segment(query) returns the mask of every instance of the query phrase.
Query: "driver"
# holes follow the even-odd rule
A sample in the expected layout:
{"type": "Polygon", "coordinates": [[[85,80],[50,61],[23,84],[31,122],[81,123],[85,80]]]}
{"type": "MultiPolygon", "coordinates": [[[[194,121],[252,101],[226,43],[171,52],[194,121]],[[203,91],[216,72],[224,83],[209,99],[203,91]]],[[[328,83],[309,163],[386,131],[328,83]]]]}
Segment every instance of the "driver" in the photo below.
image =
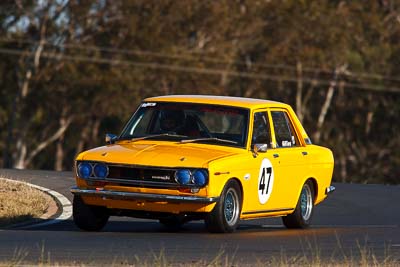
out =
{"type": "Polygon", "coordinates": [[[162,110],[160,116],[160,128],[162,131],[167,133],[172,132],[177,133],[179,129],[181,129],[185,119],[185,115],[183,111],[179,110],[162,110]]]}

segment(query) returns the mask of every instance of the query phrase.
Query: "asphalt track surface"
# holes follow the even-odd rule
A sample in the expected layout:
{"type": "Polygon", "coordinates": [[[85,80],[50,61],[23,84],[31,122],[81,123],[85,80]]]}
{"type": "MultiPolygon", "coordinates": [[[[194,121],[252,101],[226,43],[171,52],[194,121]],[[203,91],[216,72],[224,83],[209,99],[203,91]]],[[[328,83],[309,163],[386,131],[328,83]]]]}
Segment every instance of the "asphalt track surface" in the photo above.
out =
{"type": "MultiPolygon", "coordinates": [[[[207,264],[216,261],[229,266],[262,265],[274,262],[282,262],[282,258],[301,257],[343,262],[356,261],[370,253],[382,262],[386,257],[400,265],[400,186],[345,184],[334,184],[337,190],[325,201],[316,207],[311,228],[306,230],[288,230],[282,224],[280,218],[263,219],[241,222],[237,231],[232,234],[209,234],[201,221],[188,223],[178,232],[169,231],[156,221],[116,217],[112,217],[102,232],[83,232],[74,225],[71,219],[47,226],[24,229],[0,229],[0,262],[7,262],[37,264],[41,263],[60,264],[94,265],[147,264],[166,262],[173,265],[188,264],[207,264]]],[[[0,177],[21,180],[57,191],[72,200],[72,195],[68,190],[74,183],[72,172],[26,171],[0,169],[0,177]]]]}

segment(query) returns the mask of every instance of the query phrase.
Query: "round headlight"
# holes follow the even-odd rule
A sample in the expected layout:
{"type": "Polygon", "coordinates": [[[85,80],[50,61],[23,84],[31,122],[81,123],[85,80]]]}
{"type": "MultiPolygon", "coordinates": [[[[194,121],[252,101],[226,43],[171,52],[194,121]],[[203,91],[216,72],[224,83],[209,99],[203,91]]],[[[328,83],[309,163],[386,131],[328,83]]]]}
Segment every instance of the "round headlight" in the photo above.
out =
{"type": "Polygon", "coordinates": [[[189,184],[189,183],[191,180],[191,176],[192,176],[190,171],[185,169],[181,170],[179,170],[175,172],[175,180],[180,184],[184,185],[189,184]]]}
{"type": "Polygon", "coordinates": [[[196,186],[200,186],[200,187],[204,186],[207,182],[208,175],[206,171],[204,170],[196,170],[193,174],[193,182],[196,186]]]}
{"type": "Polygon", "coordinates": [[[108,169],[107,165],[106,165],[102,163],[97,163],[94,168],[94,172],[95,176],[99,178],[103,178],[107,177],[108,173],[108,169]]]}
{"type": "Polygon", "coordinates": [[[91,176],[92,172],[92,166],[91,164],[86,162],[83,162],[78,165],[78,175],[82,178],[89,178],[91,176]]]}

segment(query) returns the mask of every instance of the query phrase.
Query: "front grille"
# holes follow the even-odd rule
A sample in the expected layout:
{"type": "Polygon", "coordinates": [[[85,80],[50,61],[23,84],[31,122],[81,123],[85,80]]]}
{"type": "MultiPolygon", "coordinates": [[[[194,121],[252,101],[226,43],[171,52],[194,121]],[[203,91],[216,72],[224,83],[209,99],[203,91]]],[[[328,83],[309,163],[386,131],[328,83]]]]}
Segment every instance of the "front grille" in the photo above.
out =
{"type": "Polygon", "coordinates": [[[128,182],[135,182],[133,181],[142,182],[157,182],[173,184],[177,184],[174,177],[175,169],[162,169],[137,167],[123,166],[117,166],[109,165],[109,174],[106,180],[112,180],[116,179],[121,180],[128,182]]]}
{"type": "MultiPolygon", "coordinates": [[[[95,161],[77,161],[76,164],[77,176],[80,177],[78,169],[79,165],[83,162],[87,163],[91,166],[92,170],[91,174],[85,178],[89,184],[94,185],[98,182],[102,183],[106,182],[109,184],[120,186],[145,187],[156,188],[181,189],[198,188],[206,185],[201,186],[194,184],[193,179],[187,184],[183,185],[178,183],[175,179],[175,172],[183,168],[153,167],[149,166],[125,165],[99,162],[95,161]],[[94,170],[98,164],[103,164],[107,165],[108,170],[106,178],[97,177],[94,170]]],[[[191,168],[187,168],[192,172],[200,169],[191,168]]]]}

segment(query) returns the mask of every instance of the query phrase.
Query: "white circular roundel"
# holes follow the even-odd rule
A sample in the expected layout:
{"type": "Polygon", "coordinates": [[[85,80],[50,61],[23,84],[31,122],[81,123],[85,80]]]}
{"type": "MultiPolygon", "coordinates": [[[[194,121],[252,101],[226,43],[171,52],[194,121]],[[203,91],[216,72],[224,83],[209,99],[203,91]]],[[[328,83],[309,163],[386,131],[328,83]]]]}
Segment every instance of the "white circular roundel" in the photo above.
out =
{"type": "Polygon", "coordinates": [[[272,192],[274,179],[274,173],[273,168],[271,163],[268,159],[264,158],[262,162],[260,168],[258,180],[258,193],[259,201],[261,204],[265,204],[268,200],[269,199],[272,192]]]}

